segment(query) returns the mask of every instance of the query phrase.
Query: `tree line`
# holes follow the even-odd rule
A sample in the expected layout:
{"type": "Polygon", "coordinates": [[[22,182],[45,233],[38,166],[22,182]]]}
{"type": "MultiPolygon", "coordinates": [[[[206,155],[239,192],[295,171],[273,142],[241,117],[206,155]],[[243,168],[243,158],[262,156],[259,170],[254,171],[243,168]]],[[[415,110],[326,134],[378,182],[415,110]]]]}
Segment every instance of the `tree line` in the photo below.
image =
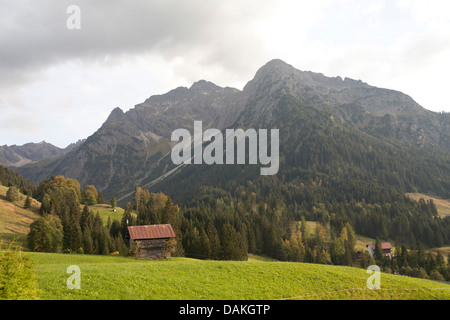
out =
{"type": "Polygon", "coordinates": [[[10,169],[0,164],[0,185],[3,185],[9,187],[13,186],[19,191],[26,195],[32,196],[37,186],[32,182],[24,178],[24,177],[10,169]]]}
{"type": "Polygon", "coordinates": [[[37,188],[35,194],[37,200],[41,202],[40,212],[42,216],[30,225],[30,231],[27,237],[28,248],[33,251],[46,252],[71,252],[93,254],[107,254],[117,251],[123,251],[126,246],[122,237],[111,232],[117,224],[110,221],[105,225],[98,212],[94,214],[88,207],[93,198],[99,199],[99,195],[92,192],[93,188],[89,187],[81,189],[78,180],[58,176],[50,179],[45,179],[37,188]]]}
{"type": "MultiPolygon", "coordinates": [[[[49,252],[72,252],[92,254],[108,254],[118,251],[125,254],[129,252],[127,227],[133,225],[161,224],[170,223],[175,232],[176,240],[172,256],[184,256],[202,259],[233,260],[246,260],[249,253],[265,255],[278,260],[367,267],[368,263],[377,263],[388,271],[414,276],[448,279],[450,274],[440,259],[428,254],[424,259],[422,241],[420,254],[416,254],[413,249],[407,250],[405,239],[400,232],[396,243],[401,243],[400,255],[389,261],[378,257],[374,259],[365,254],[359,262],[355,250],[356,236],[354,225],[359,226],[360,221],[354,220],[347,210],[355,211],[358,218],[368,213],[362,212],[373,205],[361,202],[350,202],[345,205],[319,203],[309,208],[304,204],[292,207],[285,204],[280,196],[261,198],[251,189],[257,185],[252,181],[248,187],[235,189],[239,197],[220,189],[210,189],[206,187],[190,205],[181,207],[175,205],[170,197],[162,193],[152,193],[148,189],[136,187],[131,203],[127,203],[121,221],[115,220],[103,223],[99,213],[95,214],[89,210],[83,190],[75,180],[59,176],[42,182],[36,190],[42,203],[40,212],[42,217],[31,224],[28,239],[29,250],[49,252]]],[[[415,214],[436,218],[436,208],[432,202],[405,200],[404,205],[409,205],[415,214]]],[[[399,208],[381,207],[374,210],[379,215],[386,210],[387,216],[397,217],[399,208]]]]}
{"type": "Polygon", "coordinates": [[[439,281],[450,281],[450,253],[448,253],[446,262],[444,255],[438,250],[436,254],[434,254],[430,251],[426,251],[423,245],[419,240],[412,249],[408,249],[406,245],[401,243],[396,243],[393,249],[393,259],[386,258],[381,249],[381,243],[379,239],[376,239],[375,245],[374,256],[370,257],[367,252],[361,257],[360,266],[363,268],[367,268],[367,266],[375,264],[381,267],[382,271],[402,275],[439,281]]]}

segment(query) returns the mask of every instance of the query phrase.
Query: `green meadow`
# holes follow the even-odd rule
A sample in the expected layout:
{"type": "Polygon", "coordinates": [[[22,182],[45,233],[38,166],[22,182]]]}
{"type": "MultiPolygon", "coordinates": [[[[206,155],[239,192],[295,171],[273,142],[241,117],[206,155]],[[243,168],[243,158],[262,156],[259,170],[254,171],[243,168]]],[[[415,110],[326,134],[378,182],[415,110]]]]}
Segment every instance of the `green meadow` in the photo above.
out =
{"type": "Polygon", "coordinates": [[[98,212],[105,226],[106,225],[109,218],[111,221],[116,220],[120,222],[121,222],[124,211],[125,210],[119,207],[116,207],[115,211],[112,209],[110,205],[104,204],[99,204],[95,205],[89,206],[90,211],[93,212],[94,216],[98,212]]]}
{"type": "Polygon", "coordinates": [[[450,285],[427,280],[380,273],[381,290],[371,290],[367,288],[367,280],[370,275],[365,270],[356,268],[288,262],[279,262],[253,256],[247,261],[240,262],[230,261],[206,261],[184,258],[175,258],[159,261],[154,261],[116,256],[106,256],[39,253],[23,253],[34,262],[39,287],[42,291],[39,299],[61,300],[65,299],[76,300],[129,300],[157,299],[182,300],[186,299],[203,300],[229,300],[318,299],[409,299],[431,299],[446,300],[450,299],[450,285]],[[80,267],[80,289],[68,289],[67,281],[72,274],[67,273],[67,268],[72,265],[80,267]]]}

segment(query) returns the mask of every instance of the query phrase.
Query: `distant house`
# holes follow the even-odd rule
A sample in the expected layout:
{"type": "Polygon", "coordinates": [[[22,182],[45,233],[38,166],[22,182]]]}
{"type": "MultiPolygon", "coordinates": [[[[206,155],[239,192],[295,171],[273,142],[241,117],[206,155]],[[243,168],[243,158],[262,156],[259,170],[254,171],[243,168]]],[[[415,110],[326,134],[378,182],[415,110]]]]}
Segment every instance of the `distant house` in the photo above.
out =
{"type": "MultiPolygon", "coordinates": [[[[385,256],[390,258],[391,260],[393,256],[392,251],[392,247],[391,243],[387,242],[384,242],[379,245],[381,245],[381,249],[384,255],[385,256]]],[[[366,246],[368,249],[369,253],[372,258],[374,257],[375,249],[375,244],[373,243],[371,244],[367,244],[366,246]]]]}
{"type": "Polygon", "coordinates": [[[364,255],[362,251],[359,250],[354,253],[354,257],[356,262],[360,262],[362,259],[364,255]]]}
{"type": "Polygon", "coordinates": [[[152,225],[130,226],[128,228],[130,246],[133,256],[142,258],[155,259],[170,258],[170,249],[168,246],[168,241],[176,236],[170,224],[159,224],[157,225],[152,225]]]}

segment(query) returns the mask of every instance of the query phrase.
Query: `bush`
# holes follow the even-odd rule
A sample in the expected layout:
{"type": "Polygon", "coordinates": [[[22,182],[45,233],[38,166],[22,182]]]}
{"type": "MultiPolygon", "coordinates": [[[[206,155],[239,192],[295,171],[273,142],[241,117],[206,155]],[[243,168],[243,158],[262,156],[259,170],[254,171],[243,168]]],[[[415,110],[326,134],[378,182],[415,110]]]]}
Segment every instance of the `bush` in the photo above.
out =
{"type": "Polygon", "coordinates": [[[19,191],[16,186],[11,186],[8,190],[6,194],[6,199],[11,202],[15,202],[19,200],[19,191]]]}
{"type": "Polygon", "coordinates": [[[414,269],[413,270],[413,275],[411,276],[418,278],[429,279],[427,272],[423,269],[425,268],[416,268],[414,269]]]}
{"type": "Polygon", "coordinates": [[[445,281],[444,277],[438,272],[440,271],[435,270],[431,272],[430,277],[431,280],[441,281],[445,281]]]}
{"type": "Polygon", "coordinates": [[[23,256],[20,248],[13,250],[11,244],[7,249],[0,252],[0,299],[15,300],[33,300],[38,298],[40,291],[36,286],[36,279],[32,264],[30,260],[23,256]]]}
{"type": "Polygon", "coordinates": [[[30,231],[27,237],[27,241],[28,247],[31,251],[40,252],[61,252],[63,243],[63,228],[60,219],[55,215],[50,214],[40,218],[33,222],[30,226],[30,231]]]}

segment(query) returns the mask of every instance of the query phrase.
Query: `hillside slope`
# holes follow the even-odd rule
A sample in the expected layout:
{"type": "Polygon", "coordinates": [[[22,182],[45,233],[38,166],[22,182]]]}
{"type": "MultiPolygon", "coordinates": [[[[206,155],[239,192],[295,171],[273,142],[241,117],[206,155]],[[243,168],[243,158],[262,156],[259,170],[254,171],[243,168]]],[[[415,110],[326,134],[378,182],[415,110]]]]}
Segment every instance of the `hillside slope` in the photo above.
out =
{"type": "Polygon", "coordinates": [[[440,217],[444,218],[445,217],[450,216],[450,199],[444,199],[438,198],[423,194],[417,193],[407,193],[406,195],[412,199],[419,201],[420,199],[429,200],[433,200],[436,206],[436,208],[440,217]]]}
{"type": "Polygon", "coordinates": [[[23,245],[25,244],[27,233],[28,235],[30,224],[40,217],[39,213],[40,203],[32,198],[32,205],[29,210],[24,208],[24,202],[26,197],[22,194],[20,194],[21,200],[15,203],[12,203],[6,200],[6,194],[8,187],[0,185],[0,241],[8,242],[13,241],[17,242],[23,245]]]}
{"type": "Polygon", "coordinates": [[[360,300],[379,299],[421,299],[450,300],[450,285],[426,280],[386,274],[380,274],[381,290],[368,290],[366,281],[370,275],[363,269],[347,267],[298,263],[255,261],[234,262],[230,261],[205,261],[182,258],[174,258],[162,261],[151,261],[113,256],[71,255],[35,253],[26,253],[36,264],[39,288],[45,291],[40,299],[63,300],[103,300],[107,299],[118,300],[141,299],[160,300],[202,300],[207,299],[234,300],[319,299],[356,299],[360,300]],[[77,290],[68,290],[66,286],[67,275],[66,267],[75,264],[82,270],[81,288],[77,290]]]}

